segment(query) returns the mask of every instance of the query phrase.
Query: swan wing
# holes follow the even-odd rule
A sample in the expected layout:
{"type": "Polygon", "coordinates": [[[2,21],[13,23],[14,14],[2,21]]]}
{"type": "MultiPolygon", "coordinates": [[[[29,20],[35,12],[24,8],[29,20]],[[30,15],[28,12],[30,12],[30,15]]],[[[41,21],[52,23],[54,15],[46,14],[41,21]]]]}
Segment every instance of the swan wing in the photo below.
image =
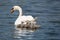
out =
{"type": "Polygon", "coordinates": [[[23,21],[25,25],[26,23],[26,21],[31,21],[31,22],[35,20],[32,16],[22,16],[16,19],[18,20],[15,21],[15,25],[22,24],[23,21]]]}

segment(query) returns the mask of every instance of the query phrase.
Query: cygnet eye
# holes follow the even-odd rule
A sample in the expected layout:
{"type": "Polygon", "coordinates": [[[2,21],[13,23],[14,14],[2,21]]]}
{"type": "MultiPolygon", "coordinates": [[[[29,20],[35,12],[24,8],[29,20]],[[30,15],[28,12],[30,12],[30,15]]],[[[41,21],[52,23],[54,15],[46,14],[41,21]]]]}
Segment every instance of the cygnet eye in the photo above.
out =
{"type": "Polygon", "coordinates": [[[22,24],[24,23],[23,21],[22,24]]]}

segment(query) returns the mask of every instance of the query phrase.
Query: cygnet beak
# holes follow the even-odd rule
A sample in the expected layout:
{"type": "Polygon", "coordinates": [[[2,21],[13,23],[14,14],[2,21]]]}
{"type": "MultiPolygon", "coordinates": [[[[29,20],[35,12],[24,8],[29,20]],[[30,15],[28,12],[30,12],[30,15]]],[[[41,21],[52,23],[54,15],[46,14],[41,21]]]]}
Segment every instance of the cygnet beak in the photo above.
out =
{"type": "Polygon", "coordinates": [[[11,11],[12,14],[14,12],[14,8],[12,8],[11,11]]]}

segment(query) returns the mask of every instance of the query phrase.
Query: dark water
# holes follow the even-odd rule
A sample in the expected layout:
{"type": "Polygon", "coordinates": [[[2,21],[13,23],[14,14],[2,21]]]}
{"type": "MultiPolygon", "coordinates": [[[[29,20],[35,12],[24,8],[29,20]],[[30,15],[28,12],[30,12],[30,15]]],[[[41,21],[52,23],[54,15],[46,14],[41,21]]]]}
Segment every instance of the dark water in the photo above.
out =
{"type": "Polygon", "coordinates": [[[60,0],[0,0],[0,40],[60,40],[60,0]],[[30,31],[32,30],[16,30],[14,25],[14,21],[15,21],[18,15],[18,12],[14,12],[14,14],[10,14],[10,10],[14,5],[18,5],[22,7],[24,15],[32,15],[34,17],[38,17],[37,22],[38,25],[39,23],[40,27],[40,28],[33,32],[30,31]]]}

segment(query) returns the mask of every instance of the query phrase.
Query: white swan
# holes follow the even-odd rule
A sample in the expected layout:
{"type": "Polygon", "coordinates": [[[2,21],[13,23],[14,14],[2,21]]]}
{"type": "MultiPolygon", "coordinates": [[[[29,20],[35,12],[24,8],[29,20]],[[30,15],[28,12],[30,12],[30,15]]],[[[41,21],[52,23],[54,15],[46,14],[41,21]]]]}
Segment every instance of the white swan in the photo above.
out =
{"type": "Polygon", "coordinates": [[[31,21],[32,22],[36,20],[31,16],[30,15],[28,16],[22,15],[22,10],[20,6],[13,6],[12,10],[11,8],[11,13],[15,12],[14,11],[14,10],[18,10],[19,11],[19,15],[16,21],[15,20],[15,24],[16,26],[23,23],[24,25],[25,23],[26,25],[27,21],[31,21]]]}

